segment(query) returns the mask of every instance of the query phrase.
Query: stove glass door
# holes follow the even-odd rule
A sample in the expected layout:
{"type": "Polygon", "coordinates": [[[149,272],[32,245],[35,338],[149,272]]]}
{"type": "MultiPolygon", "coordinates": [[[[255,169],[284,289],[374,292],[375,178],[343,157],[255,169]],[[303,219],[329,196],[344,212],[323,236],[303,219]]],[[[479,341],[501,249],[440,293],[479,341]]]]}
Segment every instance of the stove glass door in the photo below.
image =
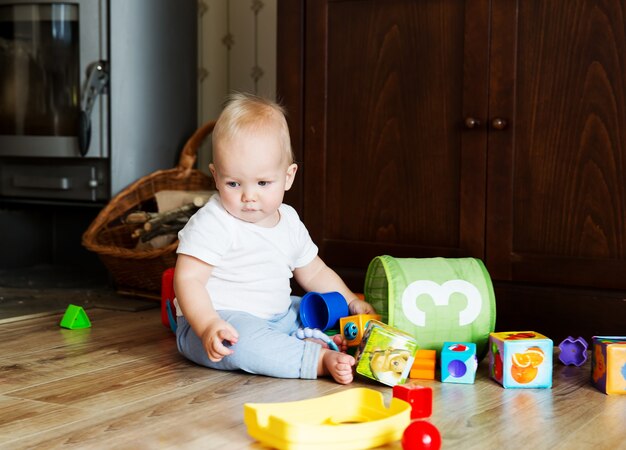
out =
{"type": "Polygon", "coordinates": [[[76,136],[78,131],[80,104],[79,12],[77,4],[50,3],[46,4],[17,4],[0,6],[0,135],[25,136],[76,136]]]}

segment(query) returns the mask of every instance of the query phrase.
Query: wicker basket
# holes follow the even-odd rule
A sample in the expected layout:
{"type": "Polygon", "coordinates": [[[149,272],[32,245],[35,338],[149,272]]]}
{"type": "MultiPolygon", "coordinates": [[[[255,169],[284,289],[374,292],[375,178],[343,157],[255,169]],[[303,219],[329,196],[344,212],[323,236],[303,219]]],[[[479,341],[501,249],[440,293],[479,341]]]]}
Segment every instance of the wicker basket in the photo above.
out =
{"type": "Polygon", "coordinates": [[[123,223],[123,219],[130,211],[139,209],[144,205],[154,201],[155,193],[164,190],[179,190],[190,191],[215,189],[212,178],[200,171],[193,168],[196,160],[198,147],[212,131],[215,123],[212,121],[199,128],[186,143],[181,153],[178,165],[174,169],[160,170],[141,178],[117,194],[101,211],[82,236],[82,246],[97,254],[110,273],[118,291],[123,294],[160,299],[161,280],[164,270],[175,265],[178,240],[162,248],[142,250],[135,249],[138,240],[131,237],[132,232],[140,225],[123,223]]]}

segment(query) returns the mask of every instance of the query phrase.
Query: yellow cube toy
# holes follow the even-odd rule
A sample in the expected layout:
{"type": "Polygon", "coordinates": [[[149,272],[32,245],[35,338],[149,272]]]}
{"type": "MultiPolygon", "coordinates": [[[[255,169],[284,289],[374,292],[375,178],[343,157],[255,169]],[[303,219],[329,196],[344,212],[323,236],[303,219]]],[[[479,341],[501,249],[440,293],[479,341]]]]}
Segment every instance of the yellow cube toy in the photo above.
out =
{"type": "Polygon", "coordinates": [[[592,382],[599,390],[607,394],[626,394],[626,336],[593,336],[592,363],[592,382]]]}

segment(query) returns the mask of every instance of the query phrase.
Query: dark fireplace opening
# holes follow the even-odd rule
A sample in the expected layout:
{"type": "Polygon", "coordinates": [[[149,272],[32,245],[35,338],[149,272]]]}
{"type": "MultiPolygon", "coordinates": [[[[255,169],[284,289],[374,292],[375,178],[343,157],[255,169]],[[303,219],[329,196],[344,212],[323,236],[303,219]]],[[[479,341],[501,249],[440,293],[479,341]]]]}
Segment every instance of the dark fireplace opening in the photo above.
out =
{"type": "Polygon", "coordinates": [[[86,250],[81,243],[82,235],[99,211],[98,207],[69,205],[28,203],[12,204],[0,204],[0,246],[3,250],[0,254],[0,286],[24,289],[105,287],[110,285],[108,273],[96,255],[86,250]]]}

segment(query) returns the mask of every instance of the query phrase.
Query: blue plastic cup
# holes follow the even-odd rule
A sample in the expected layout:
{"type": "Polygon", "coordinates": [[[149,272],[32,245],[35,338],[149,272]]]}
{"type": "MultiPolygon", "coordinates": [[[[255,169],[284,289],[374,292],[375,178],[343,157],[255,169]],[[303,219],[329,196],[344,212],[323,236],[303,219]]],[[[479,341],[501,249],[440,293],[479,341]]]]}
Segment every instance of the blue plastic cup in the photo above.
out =
{"type": "Polygon", "coordinates": [[[300,305],[300,319],[304,327],[313,328],[317,328],[323,331],[334,328],[339,320],[341,318],[349,315],[348,305],[343,295],[337,292],[320,293],[314,292],[309,292],[303,296],[300,305]]]}

